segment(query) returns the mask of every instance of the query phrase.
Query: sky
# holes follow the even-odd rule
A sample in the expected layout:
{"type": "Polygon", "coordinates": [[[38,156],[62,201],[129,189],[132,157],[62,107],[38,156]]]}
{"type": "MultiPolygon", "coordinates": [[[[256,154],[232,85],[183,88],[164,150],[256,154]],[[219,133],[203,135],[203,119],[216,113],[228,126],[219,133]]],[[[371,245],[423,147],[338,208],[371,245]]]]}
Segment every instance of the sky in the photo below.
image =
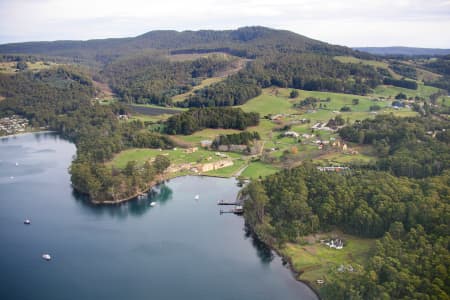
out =
{"type": "Polygon", "coordinates": [[[83,40],[99,38],[136,36],[152,30],[164,29],[183,30],[216,29],[235,29],[240,27],[257,25],[289,30],[325,42],[353,47],[358,46],[400,46],[450,48],[450,0],[284,0],[121,0],[0,0],[0,44],[14,42],[70,39],[75,40],[83,40]]]}

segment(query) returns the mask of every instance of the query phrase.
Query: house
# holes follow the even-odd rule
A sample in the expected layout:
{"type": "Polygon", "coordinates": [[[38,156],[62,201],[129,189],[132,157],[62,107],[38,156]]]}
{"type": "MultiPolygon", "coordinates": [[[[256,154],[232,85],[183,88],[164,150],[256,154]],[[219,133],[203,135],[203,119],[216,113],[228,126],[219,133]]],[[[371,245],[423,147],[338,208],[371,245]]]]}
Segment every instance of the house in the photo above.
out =
{"type": "Polygon", "coordinates": [[[299,137],[299,134],[297,132],[291,131],[285,131],[283,135],[288,137],[292,137],[297,138],[299,137]]]}
{"type": "Polygon", "coordinates": [[[203,140],[200,142],[201,146],[201,147],[208,148],[212,145],[213,141],[211,140],[203,140]]]}
{"type": "Polygon", "coordinates": [[[343,248],[343,244],[344,245],[342,240],[338,238],[334,239],[332,239],[328,242],[324,243],[331,248],[338,249],[336,250],[341,250],[343,248]]]}

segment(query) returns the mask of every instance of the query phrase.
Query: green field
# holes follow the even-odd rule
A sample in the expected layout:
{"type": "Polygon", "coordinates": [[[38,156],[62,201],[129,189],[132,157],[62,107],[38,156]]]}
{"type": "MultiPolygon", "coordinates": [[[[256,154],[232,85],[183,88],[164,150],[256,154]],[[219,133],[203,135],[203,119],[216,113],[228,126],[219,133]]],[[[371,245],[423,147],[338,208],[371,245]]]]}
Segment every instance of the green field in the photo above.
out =
{"type": "Polygon", "coordinates": [[[196,132],[191,135],[176,135],[176,138],[189,143],[199,144],[201,140],[212,140],[216,137],[220,135],[231,134],[240,132],[239,130],[229,129],[204,129],[196,132]]]}
{"type": "Polygon", "coordinates": [[[241,106],[236,106],[241,108],[246,112],[258,112],[262,116],[273,114],[294,113],[298,112],[293,108],[293,101],[285,97],[281,97],[271,94],[269,89],[265,89],[263,93],[259,96],[250,100],[241,106]]]}
{"type": "Polygon", "coordinates": [[[381,61],[371,60],[360,59],[355,57],[349,56],[336,56],[333,58],[343,63],[351,63],[358,64],[367,65],[380,68],[389,69],[389,64],[385,62],[381,61]]]}
{"type": "Polygon", "coordinates": [[[260,177],[265,177],[269,175],[273,174],[279,171],[279,168],[274,167],[274,166],[257,161],[255,162],[251,162],[247,167],[242,173],[241,176],[247,178],[256,179],[260,177]]]}
{"type": "MultiPolygon", "coordinates": [[[[143,164],[147,161],[159,155],[165,155],[170,159],[171,163],[178,164],[183,163],[208,162],[212,162],[220,160],[221,158],[215,155],[215,152],[201,149],[193,153],[186,153],[185,150],[186,149],[178,148],[175,150],[164,150],[160,151],[157,149],[129,149],[121,152],[115,156],[111,163],[115,167],[120,168],[124,168],[128,161],[136,161],[140,164],[143,164]]],[[[230,153],[226,155],[232,158],[237,158],[241,156],[238,154],[230,153]]]]}
{"type": "Polygon", "coordinates": [[[418,89],[414,90],[403,88],[385,85],[381,85],[375,88],[373,95],[378,97],[393,98],[400,92],[406,94],[408,98],[417,96],[425,98],[428,98],[430,95],[439,91],[439,89],[434,87],[428,86],[423,85],[425,84],[419,83],[418,85],[418,89]]]}
{"type": "Polygon", "coordinates": [[[337,270],[341,265],[347,266],[351,265],[356,273],[361,266],[366,264],[375,246],[375,239],[366,239],[348,235],[339,235],[344,241],[344,246],[342,250],[332,249],[327,246],[316,241],[312,244],[305,245],[295,244],[288,244],[281,251],[283,255],[289,257],[292,262],[293,267],[296,271],[301,273],[299,279],[309,281],[314,287],[319,288],[316,282],[319,279],[325,280],[325,284],[340,274],[337,270]]]}

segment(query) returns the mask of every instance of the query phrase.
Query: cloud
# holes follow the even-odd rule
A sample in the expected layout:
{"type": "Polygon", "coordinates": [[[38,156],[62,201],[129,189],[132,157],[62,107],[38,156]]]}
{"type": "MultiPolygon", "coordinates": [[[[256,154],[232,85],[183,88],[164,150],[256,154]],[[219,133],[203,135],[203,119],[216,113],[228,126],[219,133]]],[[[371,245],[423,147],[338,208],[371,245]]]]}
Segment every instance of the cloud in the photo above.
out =
{"type": "Polygon", "coordinates": [[[31,40],[76,39],[100,38],[138,35],[150,30],[161,29],[191,30],[202,29],[229,29],[249,25],[260,25],[286,29],[315,38],[334,43],[348,45],[411,45],[429,47],[450,47],[450,37],[443,35],[444,31],[450,31],[450,0],[351,0],[331,1],[309,0],[233,0],[229,1],[203,0],[188,1],[176,0],[131,0],[123,1],[97,0],[0,0],[0,43],[31,40]]]}

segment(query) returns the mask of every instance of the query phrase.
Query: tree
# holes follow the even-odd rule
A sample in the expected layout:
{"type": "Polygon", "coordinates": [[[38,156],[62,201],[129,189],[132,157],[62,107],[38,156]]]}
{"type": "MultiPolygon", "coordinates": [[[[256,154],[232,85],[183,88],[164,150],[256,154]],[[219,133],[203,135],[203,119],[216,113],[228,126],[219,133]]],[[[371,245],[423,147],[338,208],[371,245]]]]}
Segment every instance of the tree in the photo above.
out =
{"type": "Polygon", "coordinates": [[[28,69],[28,67],[27,63],[23,61],[19,61],[16,66],[17,69],[21,71],[28,69]]]}
{"type": "Polygon", "coordinates": [[[296,90],[292,90],[290,93],[290,98],[294,99],[292,98],[297,98],[299,96],[299,92],[296,90]]]}
{"type": "Polygon", "coordinates": [[[359,103],[359,99],[355,99],[357,98],[353,99],[352,100],[352,104],[354,105],[358,105],[359,103]]]}
{"type": "Polygon", "coordinates": [[[170,160],[168,157],[161,155],[157,155],[153,164],[154,169],[155,167],[156,172],[160,174],[164,172],[170,165],[170,160]]]}

